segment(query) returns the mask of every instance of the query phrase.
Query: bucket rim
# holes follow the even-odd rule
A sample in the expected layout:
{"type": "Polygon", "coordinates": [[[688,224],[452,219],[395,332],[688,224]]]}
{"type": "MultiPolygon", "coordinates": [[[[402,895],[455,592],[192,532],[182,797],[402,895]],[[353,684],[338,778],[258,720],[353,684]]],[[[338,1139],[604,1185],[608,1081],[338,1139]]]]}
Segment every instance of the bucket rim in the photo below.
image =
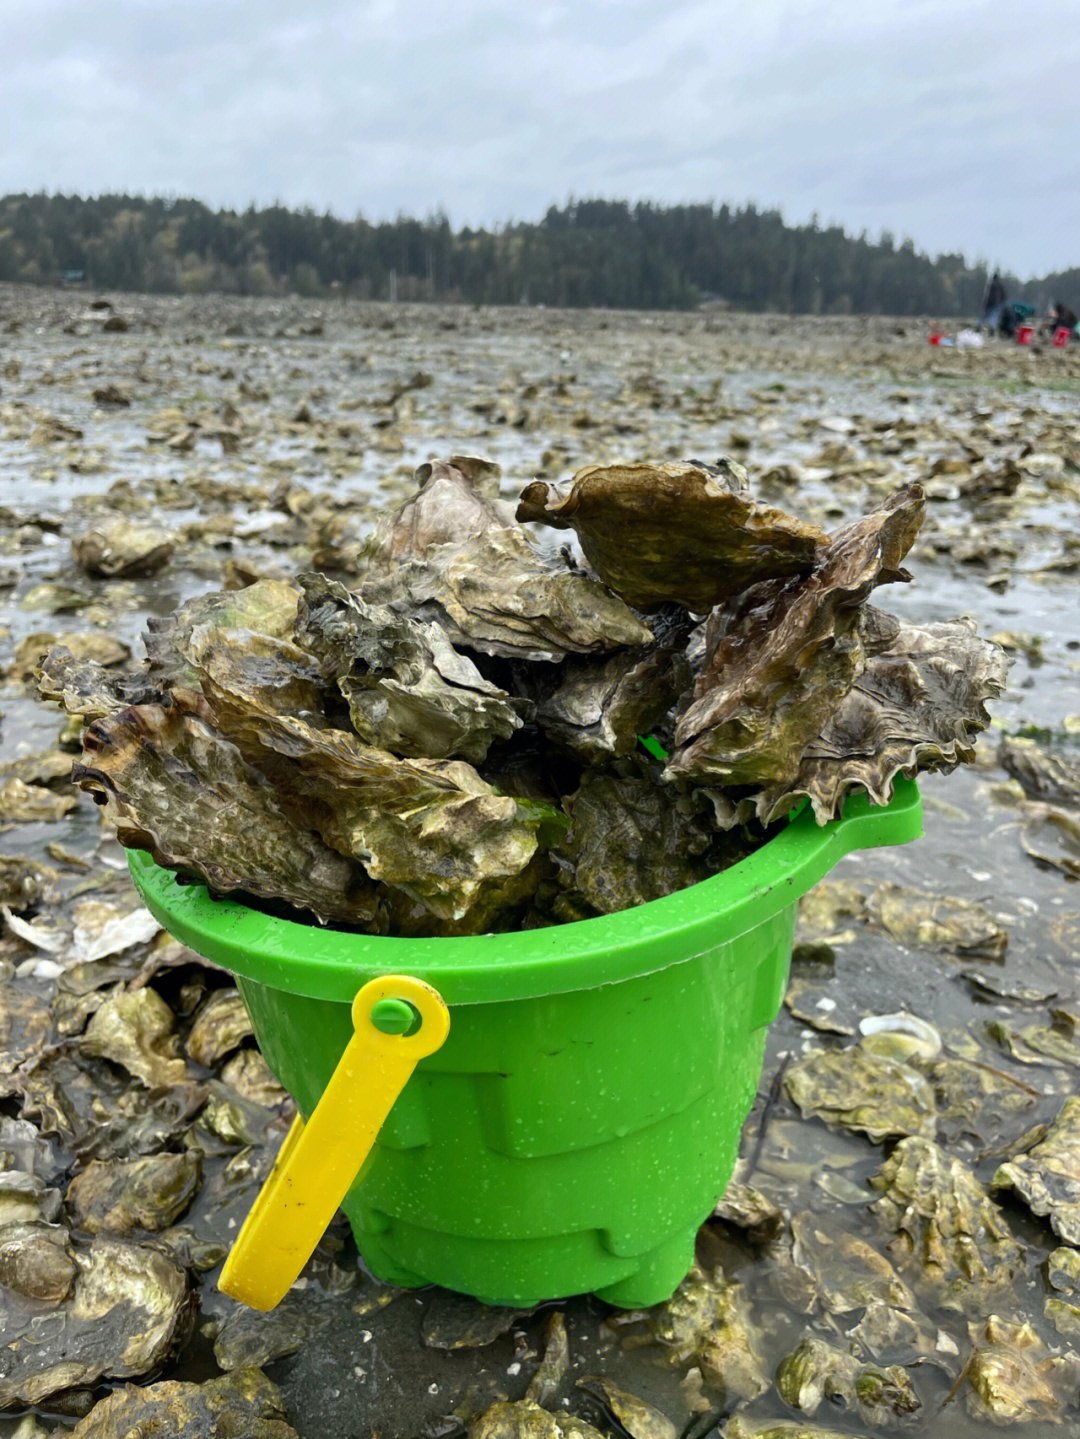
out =
{"type": "Polygon", "coordinates": [[[365,980],[387,973],[406,973],[434,985],[449,1004],[497,1002],[586,989],[625,980],[685,962],[719,943],[733,942],[790,907],[852,850],[909,842],[923,833],[921,797],[915,780],[897,776],[891,802],[875,806],[865,793],[850,794],[840,818],[820,827],[807,803],[780,833],[728,869],[673,894],[615,913],[535,930],[419,939],[354,933],[272,916],[226,897],[214,898],[203,884],[180,884],[175,873],[156,864],[148,852],[132,849],[126,852],[133,880],[147,908],[176,939],[242,978],[306,997],[350,1003],[365,980]]]}

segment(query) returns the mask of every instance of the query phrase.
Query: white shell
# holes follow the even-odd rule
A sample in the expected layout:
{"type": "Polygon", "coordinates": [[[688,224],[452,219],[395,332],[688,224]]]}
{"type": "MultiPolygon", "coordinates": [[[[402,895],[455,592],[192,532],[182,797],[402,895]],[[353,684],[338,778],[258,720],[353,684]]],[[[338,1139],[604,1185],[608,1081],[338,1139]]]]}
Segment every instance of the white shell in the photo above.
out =
{"type": "Polygon", "coordinates": [[[931,1024],[905,1012],[865,1016],[858,1024],[862,1047],[869,1052],[902,1061],[909,1058],[933,1059],[941,1052],[942,1044],[940,1034],[931,1024]]]}

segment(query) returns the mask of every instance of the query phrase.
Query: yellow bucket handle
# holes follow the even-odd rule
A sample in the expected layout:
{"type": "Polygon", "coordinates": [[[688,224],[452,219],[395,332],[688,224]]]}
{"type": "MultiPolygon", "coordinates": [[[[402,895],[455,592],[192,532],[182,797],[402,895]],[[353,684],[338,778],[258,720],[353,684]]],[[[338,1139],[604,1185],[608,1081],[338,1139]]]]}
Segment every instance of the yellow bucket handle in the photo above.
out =
{"type": "Polygon", "coordinates": [[[353,1033],[307,1125],[298,1113],[267,1179],[243,1225],[220,1276],[219,1290],[261,1311],[278,1305],[309,1259],[369,1153],[386,1118],[420,1059],[440,1049],[450,1029],[449,1008],[432,986],[408,976],[382,976],[366,983],[352,1002],[353,1033]],[[404,1005],[412,1006],[420,1018],[413,1033],[386,1033],[373,1014],[379,1005],[398,1028],[414,1018],[404,1005]]]}

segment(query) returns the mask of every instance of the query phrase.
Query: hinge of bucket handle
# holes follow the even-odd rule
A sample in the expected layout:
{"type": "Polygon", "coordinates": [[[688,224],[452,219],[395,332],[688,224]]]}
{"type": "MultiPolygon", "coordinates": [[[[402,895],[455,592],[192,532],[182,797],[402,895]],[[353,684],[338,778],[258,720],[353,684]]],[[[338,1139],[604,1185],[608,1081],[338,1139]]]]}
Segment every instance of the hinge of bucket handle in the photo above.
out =
{"type": "Polygon", "coordinates": [[[382,976],[366,983],[352,1002],[353,1033],[308,1123],[297,1115],[268,1178],[249,1213],[219,1278],[219,1290],[261,1311],[277,1305],[299,1275],[355,1179],[393,1105],[420,1060],[439,1049],[449,1033],[449,1011],[440,994],[428,984],[408,976],[382,976]]]}

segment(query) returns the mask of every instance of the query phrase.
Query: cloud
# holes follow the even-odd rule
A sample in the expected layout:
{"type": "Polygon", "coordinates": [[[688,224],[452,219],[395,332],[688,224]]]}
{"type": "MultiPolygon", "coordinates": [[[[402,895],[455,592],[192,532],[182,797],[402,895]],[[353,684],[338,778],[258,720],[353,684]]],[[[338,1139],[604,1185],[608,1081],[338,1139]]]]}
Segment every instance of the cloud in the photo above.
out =
{"type": "Polygon", "coordinates": [[[224,206],[281,201],[374,218],[443,209],[456,225],[535,217],[570,195],[741,204],[751,198],[799,221],[814,212],[849,229],[910,235],[920,248],[986,255],[1026,275],[1079,261],[1080,198],[1075,175],[1079,117],[1067,79],[1080,71],[1076,0],[1018,18],[1006,0],[805,0],[717,6],[714,0],[575,0],[510,8],[501,0],[459,0],[451,7],[420,0],[311,0],[302,10],[284,0],[111,1],[107,7],[80,0],[0,0],[6,43],[0,101],[0,191],[30,189],[190,194],[224,206]]]}

